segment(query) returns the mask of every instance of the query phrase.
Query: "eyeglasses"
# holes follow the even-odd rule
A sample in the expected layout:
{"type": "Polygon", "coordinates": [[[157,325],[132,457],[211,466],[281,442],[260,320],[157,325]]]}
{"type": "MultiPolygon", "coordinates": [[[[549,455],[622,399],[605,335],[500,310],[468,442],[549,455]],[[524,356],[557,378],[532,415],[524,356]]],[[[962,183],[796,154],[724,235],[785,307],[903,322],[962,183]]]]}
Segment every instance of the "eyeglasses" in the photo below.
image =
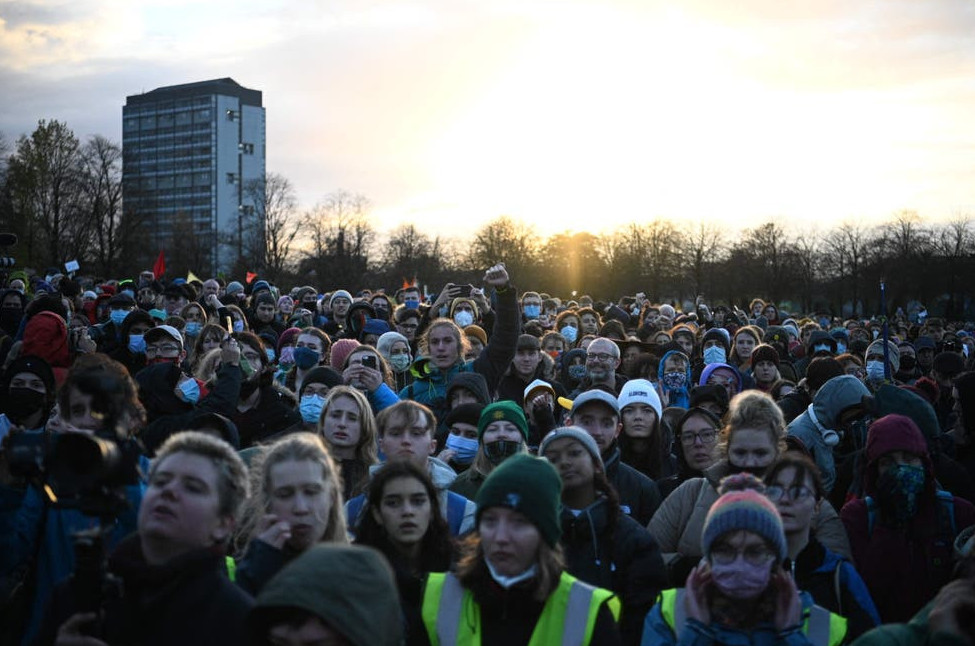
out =
{"type": "Polygon", "coordinates": [[[733,563],[742,555],[745,561],[750,564],[756,566],[764,565],[776,557],[770,550],[763,546],[751,546],[746,548],[742,551],[727,545],[719,545],[711,547],[710,556],[712,561],[722,565],[729,565],[733,563]]]}
{"type": "Polygon", "coordinates": [[[606,353],[587,353],[587,360],[591,360],[606,361],[616,360],[617,358],[614,354],[606,353]]]}
{"type": "Polygon", "coordinates": [[[788,487],[784,487],[776,485],[767,486],[765,492],[767,497],[773,502],[778,502],[787,497],[791,502],[797,502],[805,500],[813,496],[814,492],[808,488],[800,485],[788,487]]]}
{"type": "Polygon", "coordinates": [[[420,326],[419,325],[414,323],[402,323],[397,325],[400,327],[406,329],[416,329],[420,326]]]}
{"type": "Polygon", "coordinates": [[[725,388],[737,385],[736,381],[732,379],[724,379],[709,377],[707,381],[707,385],[715,385],[720,386],[725,388]]]}
{"type": "Polygon", "coordinates": [[[690,432],[690,431],[681,433],[680,439],[683,444],[692,445],[699,441],[703,444],[709,444],[714,442],[717,434],[716,430],[705,430],[698,433],[690,432]]]}
{"type": "Polygon", "coordinates": [[[146,356],[152,356],[157,354],[168,355],[172,355],[177,354],[180,350],[179,346],[171,344],[159,346],[146,346],[146,356]]]}

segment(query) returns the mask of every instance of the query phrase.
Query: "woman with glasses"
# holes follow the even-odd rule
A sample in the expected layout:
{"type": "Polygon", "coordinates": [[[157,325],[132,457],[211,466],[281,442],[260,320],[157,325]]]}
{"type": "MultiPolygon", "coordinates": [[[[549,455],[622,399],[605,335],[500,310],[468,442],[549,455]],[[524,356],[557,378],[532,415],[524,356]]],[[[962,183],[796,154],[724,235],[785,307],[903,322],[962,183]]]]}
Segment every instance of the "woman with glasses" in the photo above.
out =
{"type": "Polygon", "coordinates": [[[845,618],[848,624],[848,635],[851,640],[880,623],[879,616],[865,583],[855,569],[851,562],[822,545],[811,532],[812,518],[821,506],[825,491],[816,465],[807,456],[789,452],[774,464],[765,476],[766,495],[776,506],[782,520],[788,551],[784,564],[799,589],[809,592],[817,604],[845,618]]]}
{"type": "Polygon", "coordinates": [[[845,620],[814,604],[812,596],[800,590],[781,564],[789,552],[782,521],[774,505],[760,492],[762,485],[753,475],[743,473],[726,478],[721,485],[721,495],[710,508],[705,519],[700,540],[703,561],[692,570],[683,589],[666,590],[646,618],[642,642],[645,646],[675,644],[765,644],[778,646],[835,645],[842,643],[846,632],[845,620]]]}
{"type": "Polygon", "coordinates": [[[715,450],[718,433],[721,427],[720,419],[706,408],[692,407],[682,414],[675,427],[674,438],[674,453],[677,463],[677,473],[666,478],[656,481],[661,494],[665,498],[687,479],[703,477],[703,472],[718,460],[715,450]]]}
{"type": "MultiPolygon", "coordinates": [[[[671,571],[672,581],[682,581],[690,570],[701,558],[701,533],[708,510],[718,497],[718,485],[723,478],[734,473],[747,472],[761,478],[784,451],[785,426],[781,411],[768,394],[752,390],[736,396],[732,401],[715,446],[717,462],[703,471],[703,477],[688,479],[664,500],[647,526],[657,540],[671,571]]],[[[814,525],[821,541],[845,556],[850,553],[849,542],[842,524],[832,506],[824,502],[814,525]]]]}

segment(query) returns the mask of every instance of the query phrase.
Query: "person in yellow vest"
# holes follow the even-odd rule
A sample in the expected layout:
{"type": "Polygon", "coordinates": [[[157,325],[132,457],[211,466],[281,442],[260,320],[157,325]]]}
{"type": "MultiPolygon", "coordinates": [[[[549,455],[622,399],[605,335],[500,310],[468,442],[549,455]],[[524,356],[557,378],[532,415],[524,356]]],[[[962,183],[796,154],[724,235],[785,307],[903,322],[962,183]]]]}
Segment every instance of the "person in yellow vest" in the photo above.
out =
{"type": "Polygon", "coordinates": [[[721,495],[708,511],[702,536],[703,560],[688,576],[685,588],[665,590],[645,620],[642,644],[648,646],[679,644],[699,646],[725,644],[768,646],[838,646],[846,636],[846,620],[814,604],[811,596],[797,589],[791,577],[781,566],[787,553],[787,544],[781,519],[776,508],[762,492],[764,486],[754,476],[744,473],[726,477],[720,486],[721,495]]]}
{"type": "Polygon", "coordinates": [[[611,592],[585,584],[566,573],[562,551],[558,543],[561,533],[559,514],[561,481],[554,467],[546,460],[520,453],[507,459],[488,476],[477,494],[476,529],[462,546],[462,555],[455,573],[431,573],[426,583],[422,607],[423,621],[431,646],[590,645],[620,645],[618,622],[620,603],[611,592]]]}

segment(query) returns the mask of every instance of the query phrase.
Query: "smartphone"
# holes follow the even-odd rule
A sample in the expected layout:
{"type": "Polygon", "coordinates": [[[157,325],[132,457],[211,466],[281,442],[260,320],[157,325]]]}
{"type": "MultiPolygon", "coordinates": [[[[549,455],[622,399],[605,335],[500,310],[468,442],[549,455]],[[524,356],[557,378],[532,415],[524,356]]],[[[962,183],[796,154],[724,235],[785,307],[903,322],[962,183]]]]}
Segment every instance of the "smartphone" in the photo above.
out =
{"type": "Polygon", "coordinates": [[[471,293],[473,287],[470,283],[465,285],[459,285],[455,287],[460,297],[469,297],[471,293]]]}
{"type": "Polygon", "coordinates": [[[377,369],[377,361],[375,355],[367,355],[362,358],[361,365],[373,369],[377,369]]]}

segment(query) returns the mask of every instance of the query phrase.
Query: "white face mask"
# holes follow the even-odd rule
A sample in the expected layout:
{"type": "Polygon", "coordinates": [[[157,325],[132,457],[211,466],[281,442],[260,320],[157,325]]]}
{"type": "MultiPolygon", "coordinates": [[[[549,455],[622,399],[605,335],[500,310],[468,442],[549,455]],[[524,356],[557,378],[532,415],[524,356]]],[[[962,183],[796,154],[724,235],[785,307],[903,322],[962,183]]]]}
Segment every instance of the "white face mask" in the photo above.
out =
{"type": "Polygon", "coordinates": [[[457,325],[463,329],[464,328],[472,324],[474,320],[473,314],[465,310],[461,310],[454,314],[454,320],[457,325]]]}
{"type": "Polygon", "coordinates": [[[485,562],[492,577],[502,588],[507,589],[523,581],[533,578],[537,572],[537,565],[534,564],[525,571],[517,575],[508,577],[497,573],[490,561],[485,559],[485,562]]]}

